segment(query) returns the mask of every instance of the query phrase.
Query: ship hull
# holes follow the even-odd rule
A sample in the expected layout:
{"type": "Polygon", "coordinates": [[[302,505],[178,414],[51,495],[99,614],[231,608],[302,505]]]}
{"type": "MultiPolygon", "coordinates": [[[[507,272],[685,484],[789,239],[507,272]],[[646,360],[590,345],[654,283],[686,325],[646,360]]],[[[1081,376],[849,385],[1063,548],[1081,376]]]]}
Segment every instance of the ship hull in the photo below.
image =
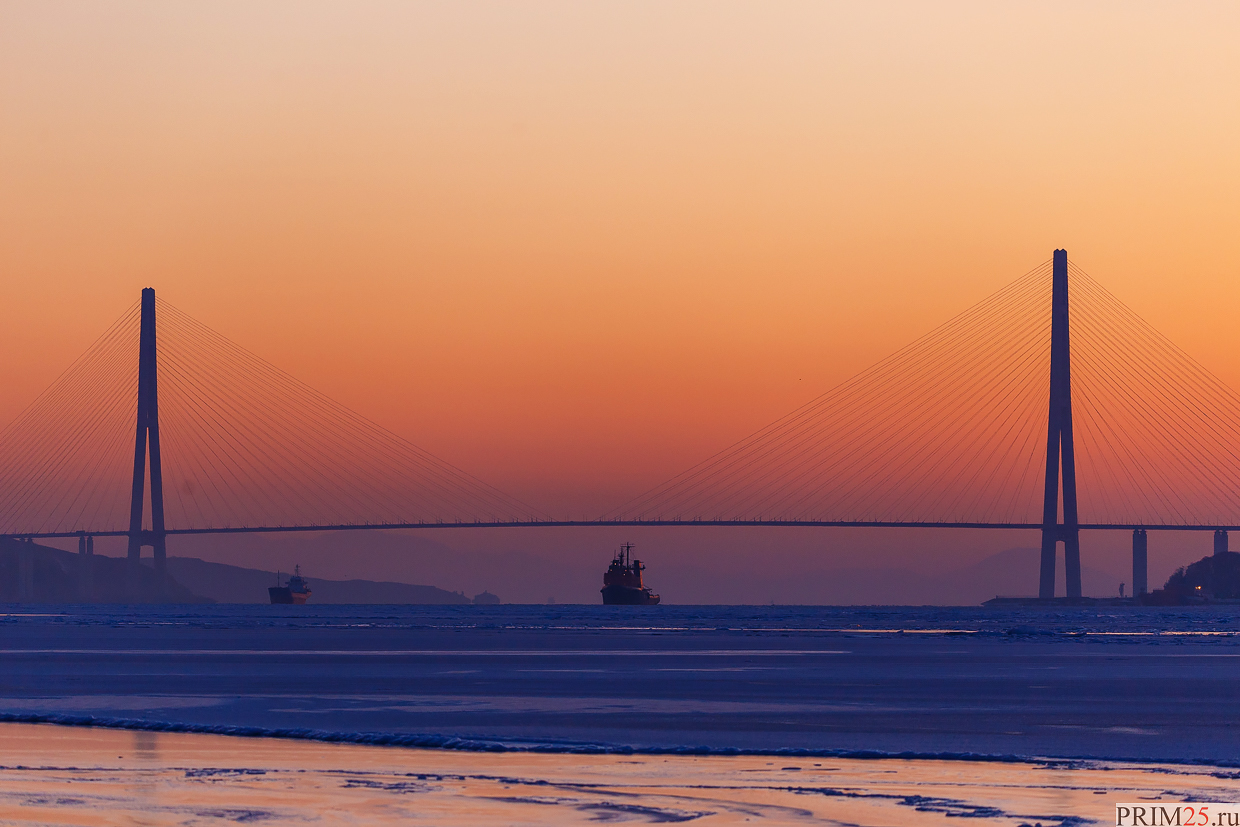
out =
{"type": "Polygon", "coordinates": [[[306,603],[310,593],[293,592],[287,587],[269,587],[270,604],[291,605],[302,605],[306,603]]]}
{"type": "Polygon", "coordinates": [[[660,601],[660,595],[652,594],[648,588],[638,588],[622,586],[610,585],[602,588],[601,592],[604,605],[657,605],[660,601]]]}

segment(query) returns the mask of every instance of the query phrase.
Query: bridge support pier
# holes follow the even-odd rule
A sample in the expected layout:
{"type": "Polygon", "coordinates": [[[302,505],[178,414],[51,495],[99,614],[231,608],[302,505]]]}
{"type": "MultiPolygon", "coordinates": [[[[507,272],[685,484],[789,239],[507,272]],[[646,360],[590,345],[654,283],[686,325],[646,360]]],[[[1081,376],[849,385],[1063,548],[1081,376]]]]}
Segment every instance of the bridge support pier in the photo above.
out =
{"type": "Polygon", "coordinates": [[[1147,533],[1145,529],[1134,529],[1132,541],[1132,594],[1135,598],[1148,593],[1147,570],[1147,533]]]}
{"type": "Polygon", "coordinates": [[[131,566],[131,587],[136,587],[137,567],[140,563],[141,549],[144,545],[152,545],[156,570],[162,579],[166,566],[166,540],[159,437],[155,291],[151,287],[142,290],[136,435],[127,557],[131,566]],[[151,530],[143,530],[144,494],[148,445],[150,460],[151,530]]]}
{"type": "Polygon", "coordinates": [[[35,567],[33,542],[29,538],[18,542],[18,602],[33,602],[35,598],[34,584],[35,578],[34,573],[35,567]]]}
{"type": "Polygon", "coordinates": [[[1053,599],[1055,590],[1055,571],[1057,543],[1063,540],[1067,598],[1078,598],[1082,596],[1075,470],[1072,428],[1067,254],[1065,250],[1055,250],[1053,257],[1053,274],[1050,389],[1048,434],[1039,587],[1039,598],[1053,599]],[[1062,488],[1063,524],[1059,521],[1061,463],[1062,467],[1062,488]]]}
{"type": "Polygon", "coordinates": [[[35,599],[35,544],[27,538],[17,540],[17,603],[33,603],[35,599]]]}
{"type": "Polygon", "coordinates": [[[89,536],[80,531],[78,547],[78,586],[79,598],[84,602],[89,602],[93,596],[93,536],[89,536]]]}
{"type": "Polygon", "coordinates": [[[1042,530],[1039,588],[1039,598],[1044,599],[1054,598],[1057,543],[1056,532],[1044,526],[1042,530]]]}
{"type": "Polygon", "coordinates": [[[1216,556],[1228,553],[1229,549],[1228,532],[1225,530],[1219,529],[1214,532],[1213,554],[1216,556]]]}

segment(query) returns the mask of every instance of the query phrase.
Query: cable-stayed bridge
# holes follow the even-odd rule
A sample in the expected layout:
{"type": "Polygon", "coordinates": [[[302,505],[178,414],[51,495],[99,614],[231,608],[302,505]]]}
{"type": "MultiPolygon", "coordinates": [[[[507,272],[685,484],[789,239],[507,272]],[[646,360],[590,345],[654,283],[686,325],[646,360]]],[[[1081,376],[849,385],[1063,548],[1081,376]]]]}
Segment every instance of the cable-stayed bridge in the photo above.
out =
{"type": "Polygon", "coordinates": [[[1053,597],[1058,543],[1063,542],[1068,597],[1081,596],[1079,531],[1093,528],[1133,531],[1134,593],[1145,592],[1145,558],[1148,530],[1213,530],[1216,553],[1227,551],[1227,531],[1240,528],[1240,396],[1145,322],[1059,250],[1052,259],[868,369],[672,479],[593,520],[559,520],[481,481],[309,387],[157,297],[151,288],[0,435],[0,536],[19,539],[77,537],[84,552],[97,536],[127,536],[131,561],[151,546],[156,568],[163,571],[168,535],[188,534],[438,527],[594,526],[899,526],[1042,530],[1041,597],[1053,597]]]}

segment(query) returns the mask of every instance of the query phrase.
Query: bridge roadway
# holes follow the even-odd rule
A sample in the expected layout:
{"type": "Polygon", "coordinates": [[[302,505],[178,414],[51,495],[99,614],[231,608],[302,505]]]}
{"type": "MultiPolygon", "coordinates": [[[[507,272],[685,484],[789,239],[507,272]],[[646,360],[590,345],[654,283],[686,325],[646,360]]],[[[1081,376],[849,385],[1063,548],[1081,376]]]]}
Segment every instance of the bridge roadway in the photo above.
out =
{"type": "MultiPolygon", "coordinates": [[[[684,527],[688,526],[741,527],[852,527],[885,528],[996,529],[1042,530],[1043,523],[968,522],[832,521],[777,520],[695,520],[524,520],[504,521],[387,523],[183,528],[166,528],[165,535],[192,535],[334,531],[464,528],[599,527],[684,527]]],[[[1108,523],[1079,523],[1078,530],[1217,531],[1240,531],[1240,525],[1108,523]]],[[[117,529],[100,531],[73,531],[0,534],[0,538],[27,539],[77,538],[84,533],[97,537],[129,537],[130,531],[117,529]]]]}

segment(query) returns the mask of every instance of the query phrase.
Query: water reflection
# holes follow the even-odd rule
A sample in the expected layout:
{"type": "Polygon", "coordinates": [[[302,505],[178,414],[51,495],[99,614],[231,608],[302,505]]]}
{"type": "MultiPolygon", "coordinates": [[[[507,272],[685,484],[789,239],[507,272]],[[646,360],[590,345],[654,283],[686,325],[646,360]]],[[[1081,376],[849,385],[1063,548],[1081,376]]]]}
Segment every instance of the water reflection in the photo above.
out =
{"type": "Polygon", "coordinates": [[[158,733],[142,731],[134,731],[133,736],[133,751],[136,757],[142,760],[157,763],[160,757],[159,744],[160,735],[158,733]]]}
{"type": "Polygon", "coordinates": [[[160,786],[163,767],[160,763],[160,752],[158,744],[159,734],[151,732],[135,731],[131,735],[131,752],[133,764],[142,769],[129,771],[121,776],[129,778],[133,799],[133,809],[127,808],[128,823],[137,827],[145,827],[162,824],[157,815],[160,810],[160,786]]]}

